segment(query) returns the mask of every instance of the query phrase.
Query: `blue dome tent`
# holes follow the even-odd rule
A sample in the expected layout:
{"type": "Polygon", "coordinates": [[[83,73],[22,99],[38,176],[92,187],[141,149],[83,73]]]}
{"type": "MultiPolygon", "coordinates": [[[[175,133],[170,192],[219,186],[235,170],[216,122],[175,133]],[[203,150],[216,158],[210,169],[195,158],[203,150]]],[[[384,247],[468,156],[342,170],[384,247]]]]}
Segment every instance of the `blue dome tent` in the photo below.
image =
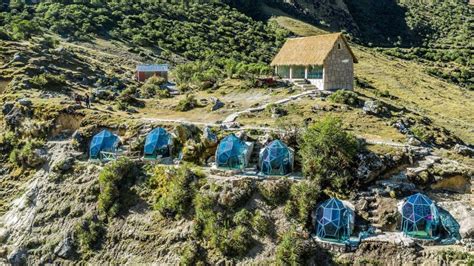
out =
{"type": "Polygon", "coordinates": [[[101,152],[116,152],[118,146],[120,141],[119,137],[116,135],[107,130],[104,130],[94,136],[90,144],[90,159],[94,160],[101,159],[101,152]]]}
{"type": "Polygon", "coordinates": [[[315,212],[315,223],[316,235],[320,238],[325,240],[340,242],[348,241],[351,236],[354,224],[354,211],[350,208],[346,206],[343,202],[335,198],[331,198],[318,206],[315,212]]]}
{"type": "Polygon", "coordinates": [[[285,175],[290,173],[293,171],[294,155],[293,151],[289,148],[282,141],[278,140],[274,140],[260,152],[259,159],[259,167],[262,174],[269,175],[285,175]]]}
{"type": "Polygon", "coordinates": [[[234,169],[242,169],[246,167],[247,163],[248,148],[246,143],[233,134],[231,134],[224,138],[219,144],[216,151],[216,163],[217,167],[223,168],[234,169]]]}
{"type": "Polygon", "coordinates": [[[417,193],[407,198],[403,203],[401,207],[402,221],[402,229],[404,234],[411,237],[423,239],[436,239],[439,229],[439,214],[436,206],[431,199],[421,193],[417,193]]]}
{"type": "Polygon", "coordinates": [[[172,141],[171,135],[163,128],[159,127],[154,129],[147,135],[145,144],[144,149],[144,154],[145,158],[156,158],[157,156],[168,157],[171,155],[171,151],[172,141]]]}

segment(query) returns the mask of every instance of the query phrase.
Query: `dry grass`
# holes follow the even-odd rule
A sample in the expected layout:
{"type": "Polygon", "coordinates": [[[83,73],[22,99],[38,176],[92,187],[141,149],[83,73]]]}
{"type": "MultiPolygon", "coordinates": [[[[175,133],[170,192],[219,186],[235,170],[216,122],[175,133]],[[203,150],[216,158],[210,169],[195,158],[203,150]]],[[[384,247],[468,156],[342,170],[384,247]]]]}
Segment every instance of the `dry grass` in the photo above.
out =
{"type": "MultiPolygon", "coordinates": [[[[424,73],[425,66],[416,62],[407,61],[387,56],[365,47],[353,45],[353,50],[359,61],[355,66],[355,75],[367,81],[380,92],[387,91],[395,98],[391,100],[383,99],[391,103],[430,118],[438,125],[445,127],[466,142],[474,144],[474,93],[424,73]]],[[[320,29],[309,24],[287,17],[280,16],[272,19],[295,34],[302,36],[308,36],[322,33],[320,29]]],[[[376,98],[375,91],[367,89],[358,89],[357,92],[376,98]]]]}

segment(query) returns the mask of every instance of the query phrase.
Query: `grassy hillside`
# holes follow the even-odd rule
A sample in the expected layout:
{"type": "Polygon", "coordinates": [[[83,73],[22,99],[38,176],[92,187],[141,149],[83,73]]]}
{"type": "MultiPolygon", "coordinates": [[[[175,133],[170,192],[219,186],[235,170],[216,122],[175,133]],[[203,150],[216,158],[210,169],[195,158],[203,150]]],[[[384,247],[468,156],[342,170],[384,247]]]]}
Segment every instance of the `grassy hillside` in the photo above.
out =
{"type": "MultiPolygon", "coordinates": [[[[472,132],[474,128],[474,112],[468,111],[473,109],[474,92],[463,89],[426,73],[429,66],[419,62],[409,61],[392,57],[365,47],[353,44],[353,50],[360,61],[355,66],[356,77],[369,83],[374,89],[356,88],[359,93],[372,97],[377,97],[381,92],[386,91],[393,97],[387,97],[383,100],[400,107],[404,107],[417,113],[428,116],[440,125],[444,126],[469,143],[474,143],[474,138],[472,132]]],[[[304,36],[317,35],[322,33],[321,29],[287,16],[281,16],[273,18],[277,23],[297,35],[304,36]]]]}

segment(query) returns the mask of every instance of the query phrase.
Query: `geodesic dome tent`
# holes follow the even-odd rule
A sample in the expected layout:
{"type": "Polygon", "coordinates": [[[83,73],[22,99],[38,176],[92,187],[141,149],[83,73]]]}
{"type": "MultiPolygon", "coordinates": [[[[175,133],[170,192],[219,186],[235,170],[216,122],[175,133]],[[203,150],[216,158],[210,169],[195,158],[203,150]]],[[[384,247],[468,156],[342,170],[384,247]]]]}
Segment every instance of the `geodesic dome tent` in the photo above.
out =
{"type": "Polygon", "coordinates": [[[246,167],[248,159],[248,147],[246,143],[233,134],[231,134],[224,138],[219,144],[216,151],[216,163],[217,167],[223,168],[234,169],[242,169],[246,167]]]}
{"type": "Polygon", "coordinates": [[[411,237],[425,239],[432,239],[437,237],[440,223],[438,209],[431,199],[421,193],[417,193],[407,198],[403,203],[401,208],[402,220],[402,229],[404,234],[411,237]]]}
{"type": "Polygon", "coordinates": [[[100,157],[100,153],[103,152],[114,152],[116,151],[120,141],[119,137],[116,135],[107,130],[103,130],[92,138],[90,146],[90,159],[101,159],[100,157]]]}
{"type": "Polygon", "coordinates": [[[354,225],[354,212],[351,208],[347,206],[341,201],[335,198],[331,198],[318,206],[315,212],[315,224],[316,234],[320,239],[342,242],[348,240],[351,236],[354,225]]]}
{"type": "Polygon", "coordinates": [[[156,156],[168,157],[171,155],[172,139],[171,135],[163,128],[159,127],[154,129],[147,135],[144,148],[144,156],[147,157],[158,157],[156,156]]]}
{"type": "Polygon", "coordinates": [[[269,175],[285,175],[290,173],[293,171],[294,157],[294,152],[285,144],[279,140],[274,140],[261,151],[259,157],[259,167],[262,174],[269,175]]]}

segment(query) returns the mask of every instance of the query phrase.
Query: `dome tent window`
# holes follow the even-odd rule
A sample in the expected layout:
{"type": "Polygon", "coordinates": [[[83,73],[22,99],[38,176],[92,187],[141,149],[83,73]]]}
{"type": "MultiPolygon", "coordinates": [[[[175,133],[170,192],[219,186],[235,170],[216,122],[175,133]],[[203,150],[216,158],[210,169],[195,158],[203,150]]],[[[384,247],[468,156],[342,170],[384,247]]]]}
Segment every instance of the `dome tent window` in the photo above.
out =
{"type": "Polygon", "coordinates": [[[354,212],[351,208],[347,206],[341,201],[335,198],[331,198],[318,206],[313,214],[316,233],[317,237],[324,240],[339,242],[343,242],[350,239],[354,225],[354,212]]]}
{"type": "Polygon", "coordinates": [[[223,139],[219,144],[217,148],[216,155],[216,164],[218,168],[237,169],[242,169],[246,167],[248,162],[251,147],[243,141],[233,134],[231,134],[223,139]]]}
{"type": "Polygon", "coordinates": [[[294,152],[281,141],[279,140],[274,140],[260,152],[259,159],[259,168],[262,174],[267,175],[287,175],[293,171],[294,157],[294,152]]]}
{"type": "Polygon", "coordinates": [[[120,140],[118,136],[114,134],[107,130],[104,130],[94,136],[90,144],[90,149],[89,151],[91,160],[102,160],[102,152],[112,153],[116,153],[120,140]]]}
{"type": "Polygon", "coordinates": [[[423,239],[432,239],[437,238],[439,231],[439,214],[436,206],[431,199],[421,193],[417,193],[407,198],[402,204],[401,208],[402,220],[402,224],[401,226],[404,234],[411,237],[423,239]]]}
{"type": "Polygon", "coordinates": [[[160,127],[154,129],[147,135],[144,148],[144,155],[145,159],[155,159],[158,157],[169,157],[171,154],[172,140],[171,136],[165,129],[160,127]]]}

